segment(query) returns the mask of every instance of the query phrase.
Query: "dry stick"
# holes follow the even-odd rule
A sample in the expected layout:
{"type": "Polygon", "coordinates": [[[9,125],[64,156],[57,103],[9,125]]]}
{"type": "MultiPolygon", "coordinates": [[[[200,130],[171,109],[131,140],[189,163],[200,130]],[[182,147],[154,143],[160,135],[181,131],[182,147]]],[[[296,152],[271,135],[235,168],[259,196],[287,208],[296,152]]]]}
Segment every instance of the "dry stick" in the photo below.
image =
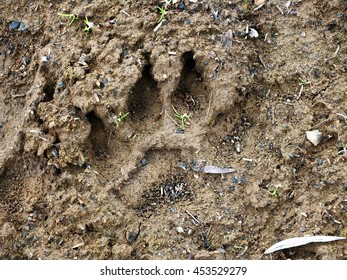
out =
{"type": "Polygon", "coordinates": [[[345,118],[346,122],[347,120],[347,116],[346,116],[341,113],[336,113],[337,115],[342,117],[345,118]]]}
{"type": "Polygon", "coordinates": [[[167,112],[165,108],[164,111],[165,109],[165,114],[178,126],[180,126],[180,124],[178,124],[167,112]]]}
{"type": "Polygon", "coordinates": [[[12,98],[26,97],[25,96],[27,95],[25,94],[19,94],[15,95],[11,93],[12,98]]]}
{"type": "Polygon", "coordinates": [[[281,8],[277,5],[276,6],[276,7],[280,12],[283,16],[284,14],[281,8]]]}
{"type": "Polygon", "coordinates": [[[206,236],[207,238],[209,236],[212,228],[212,225],[210,225],[209,229],[206,236]]]}
{"type": "Polygon", "coordinates": [[[266,41],[268,34],[269,33],[266,33],[264,38],[264,42],[266,42],[266,41]]]}
{"type": "Polygon", "coordinates": [[[296,98],[299,99],[300,99],[301,96],[303,91],[304,86],[302,84],[301,86],[298,97],[296,98]]]}
{"type": "Polygon", "coordinates": [[[263,3],[258,6],[254,8],[254,11],[256,11],[262,8],[266,3],[265,2],[263,3]]]}
{"type": "Polygon", "coordinates": [[[269,68],[266,66],[266,65],[263,61],[260,55],[258,55],[259,60],[264,68],[267,69],[269,68]]]}
{"type": "Polygon", "coordinates": [[[238,255],[235,257],[237,258],[241,257],[243,255],[247,252],[248,248],[248,246],[246,245],[242,252],[238,255]]]}
{"type": "Polygon", "coordinates": [[[194,215],[192,215],[187,209],[185,212],[192,217],[193,220],[199,224],[201,223],[199,220],[194,217],[194,215]]]}
{"type": "Polygon", "coordinates": [[[128,14],[123,8],[120,12],[124,13],[125,15],[130,16],[130,14],[128,14]]]}
{"type": "Polygon", "coordinates": [[[338,46],[332,57],[326,59],[325,62],[326,62],[336,57],[339,51],[340,47],[341,46],[338,46]]]}

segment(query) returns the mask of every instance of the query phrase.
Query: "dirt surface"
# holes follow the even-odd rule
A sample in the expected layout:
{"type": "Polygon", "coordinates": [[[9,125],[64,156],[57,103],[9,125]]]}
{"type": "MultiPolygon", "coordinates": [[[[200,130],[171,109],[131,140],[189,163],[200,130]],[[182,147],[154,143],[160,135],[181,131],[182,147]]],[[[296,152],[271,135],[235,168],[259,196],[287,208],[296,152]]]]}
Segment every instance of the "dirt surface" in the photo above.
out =
{"type": "Polygon", "coordinates": [[[280,240],[308,235],[333,235],[346,237],[347,189],[347,54],[346,3],[341,0],[279,1],[218,0],[184,1],[169,5],[155,1],[100,1],[4,1],[0,5],[0,259],[347,259],[347,244],[343,241],[305,246],[264,255],[266,249],[280,240]],[[210,166],[235,168],[235,172],[227,174],[207,174],[197,167],[203,163],[210,166]],[[319,130],[324,136],[316,147],[307,139],[305,131],[319,130]],[[79,19],[70,24],[70,19],[57,13],[77,14],[79,19]],[[167,11],[157,29],[160,16],[157,4],[167,11]],[[96,26],[84,31],[86,18],[96,26]]]}

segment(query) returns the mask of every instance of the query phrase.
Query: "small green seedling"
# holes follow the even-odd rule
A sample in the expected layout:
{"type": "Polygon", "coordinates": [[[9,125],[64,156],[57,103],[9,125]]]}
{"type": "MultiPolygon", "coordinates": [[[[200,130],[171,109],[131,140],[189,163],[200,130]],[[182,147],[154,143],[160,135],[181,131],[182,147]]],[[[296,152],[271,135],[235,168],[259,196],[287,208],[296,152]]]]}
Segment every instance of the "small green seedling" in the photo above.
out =
{"type": "Polygon", "coordinates": [[[299,78],[299,85],[304,86],[310,84],[310,82],[306,80],[306,78],[301,79],[303,78],[299,78]]]}
{"type": "Polygon", "coordinates": [[[268,191],[271,196],[277,198],[279,196],[278,192],[279,186],[276,186],[274,190],[271,192],[272,191],[268,191]]]}
{"type": "Polygon", "coordinates": [[[78,16],[74,14],[60,13],[58,13],[58,15],[64,17],[69,18],[70,22],[69,21],[69,26],[71,26],[74,22],[78,20],[78,16]]]}
{"type": "Polygon", "coordinates": [[[157,6],[157,7],[159,11],[160,17],[158,21],[156,22],[158,23],[162,22],[166,13],[167,13],[165,7],[161,7],[157,6]]]}
{"type": "Polygon", "coordinates": [[[306,78],[299,78],[299,85],[301,86],[300,89],[297,99],[299,99],[301,96],[303,92],[304,88],[304,86],[305,86],[311,83],[312,82],[307,81],[306,78]]]}
{"type": "Polygon", "coordinates": [[[128,111],[127,113],[123,114],[121,113],[119,117],[115,118],[115,123],[116,127],[119,127],[119,125],[123,120],[129,113],[128,111]]]}
{"type": "Polygon", "coordinates": [[[94,23],[89,21],[87,17],[87,15],[84,20],[85,25],[86,25],[84,29],[82,30],[85,32],[90,32],[92,28],[93,29],[95,27],[94,23]]]}
{"type": "Polygon", "coordinates": [[[192,114],[190,113],[191,114],[184,113],[186,114],[179,114],[174,107],[173,105],[172,107],[174,111],[175,115],[175,117],[181,122],[181,126],[183,130],[185,129],[185,125],[188,124],[188,125],[191,124],[187,121],[190,121],[190,118],[192,114]]]}

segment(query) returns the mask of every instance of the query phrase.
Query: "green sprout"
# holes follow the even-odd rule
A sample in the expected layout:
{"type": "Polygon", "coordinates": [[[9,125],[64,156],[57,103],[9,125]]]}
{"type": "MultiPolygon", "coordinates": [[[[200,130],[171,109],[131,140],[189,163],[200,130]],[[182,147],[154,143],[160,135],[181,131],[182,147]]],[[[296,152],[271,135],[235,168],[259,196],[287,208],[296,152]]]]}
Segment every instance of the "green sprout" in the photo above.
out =
{"type": "Polygon", "coordinates": [[[175,117],[181,122],[181,126],[183,130],[185,129],[185,125],[188,124],[188,125],[191,124],[187,121],[190,121],[190,118],[192,114],[190,113],[191,114],[184,113],[186,114],[179,114],[174,107],[175,106],[172,106],[175,114],[175,117]]]}
{"type": "Polygon", "coordinates": [[[278,192],[279,186],[276,186],[274,190],[271,192],[272,191],[268,191],[269,193],[272,197],[276,197],[276,199],[279,195],[278,192]]]}
{"type": "Polygon", "coordinates": [[[60,13],[57,14],[60,16],[65,17],[70,19],[69,26],[71,26],[74,22],[78,20],[78,16],[74,14],[60,13]]]}
{"type": "Polygon", "coordinates": [[[306,78],[301,79],[303,78],[299,78],[299,85],[304,86],[310,84],[310,82],[306,80],[306,78]]]}
{"type": "Polygon", "coordinates": [[[86,15],[84,21],[84,22],[86,26],[85,27],[83,30],[84,32],[88,32],[92,30],[91,29],[95,27],[94,23],[89,21],[86,15]]]}
{"type": "Polygon", "coordinates": [[[165,6],[162,7],[158,6],[157,7],[159,11],[160,17],[158,21],[156,22],[158,23],[162,22],[166,13],[167,13],[165,6]]]}
{"type": "Polygon", "coordinates": [[[123,114],[121,113],[119,117],[115,118],[115,123],[116,127],[119,127],[119,125],[123,120],[129,113],[128,111],[127,113],[123,114]]]}

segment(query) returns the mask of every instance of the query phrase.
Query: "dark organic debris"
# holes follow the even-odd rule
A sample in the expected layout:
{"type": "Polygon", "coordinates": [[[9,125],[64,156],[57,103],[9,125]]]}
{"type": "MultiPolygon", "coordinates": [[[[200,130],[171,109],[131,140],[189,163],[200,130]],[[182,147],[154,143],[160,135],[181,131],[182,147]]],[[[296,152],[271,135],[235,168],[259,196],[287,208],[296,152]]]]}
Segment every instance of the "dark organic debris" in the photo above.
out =
{"type": "Polygon", "coordinates": [[[186,7],[185,3],[181,2],[183,3],[181,3],[178,5],[178,9],[185,10],[188,8],[186,7]]]}
{"type": "Polygon", "coordinates": [[[179,201],[186,196],[191,194],[191,192],[188,187],[188,186],[183,180],[179,179],[176,181],[166,180],[166,182],[160,185],[160,189],[161,195],[164,199],[166,203],[172,204],[178,201],[179,201]]]}
{"type": "Polygon", "coordinates": [[[127,236],[127,240],[129,244],[130,244],[134,243],[140,234],[141,230],[141,224],[140,222],[138,228],[137,232],[133,231],[129,232],[127,236]]]}
{"type": "Polygon", "coordinates": [[[186,199],[190,199],[194,196],[188,184],[184,181],[184,177],[179,177],[173,176],[172,178],[168,178],[158,184],[154,184],[149,190],[143,193],[141,201],[142,202],[139,208],[142,215],[149,217],[159,205],[164,204],[173,204],[186,199]]]}

